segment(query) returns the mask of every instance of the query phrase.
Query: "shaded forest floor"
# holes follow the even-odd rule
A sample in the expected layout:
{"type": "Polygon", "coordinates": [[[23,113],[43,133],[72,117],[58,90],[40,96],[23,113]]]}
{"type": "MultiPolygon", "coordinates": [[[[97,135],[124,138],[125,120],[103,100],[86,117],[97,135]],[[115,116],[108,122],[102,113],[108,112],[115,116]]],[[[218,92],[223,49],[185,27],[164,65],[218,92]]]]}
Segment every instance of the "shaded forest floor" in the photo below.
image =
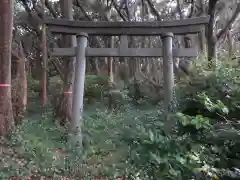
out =
{"type": "MultiPolygon", "coordinates": [[[[239,78],[240,71],[239,66],[235,67],[222,64],[214,71],[204,70],[202,66],[198,66],[196,74],[189,81],[178,82],[176,92],[178,113],[171,118],[176,122],[173,134],[165,134],[161,107],[149,105],[148,101],[141,102],[139,106],[135,107],[130,104],[131,100],[126,95],[124,108],[118,113],[108,112],[105,103],[95,103],[91,105],[85,104],[83,133],[84,152],[80,153],[67,147],[66,132],[55,125],[54,110],[52,106],[42,107],[40,97],[37,93],[41,88],[39,83],[32,82],[29,87],[30,92],[28,113],[22,125],[15,129],[10,137],[1,141],[0,168],[0,179],[7,179],[11,177],[29,177],[34,175],[34,179],[49,176],[53,179],[82,179],[90,180],[99,177],[99,179],[114,179],[118,176],[125,176],[131,180],[186,180],[190,179],[217,180],[235,180],[240,179],[240,120],[240,83],[239,78]]],[[[102,78],[89,76],[87,80],[87,91],[97,92],[102,89],[95,85],[102,78]]],[[[57,96],[61,88],[51,87],[52,94],[57,96]]]]}
{"type": "Polygon", "coordinates": [[[124,113],[112,113],[107,111],[105,107],[97,103],[93,105],[86,107],[84,115],[84,146],[85,150],[83,154],[76,153],[67,151],[66,139],[64,130],[59,130],[56,126],[52,116],[51,107],[44,110],[41,106],[40,101],[32,101],[30,105],[28,116],[20,127],[18,127],[8,139],[2,141],[1,152],[0,179],[5,179],[12,177],[27,177],[32,176],[33,179],[40,177],[50,176],[54,179],[61,179],[65,177],[71,177],[75,179],[93,179],[98,176],[103,178],[105,176],[111,179],[118,176],[123,176],[126,169],[126,161],[129,154],[127,142],[124,140],[126,136],[130,136],[129,132],[134,131],[138,125],[154,120],[148,115],[150,114],[156,117],[158,113],[156,108],[140,109],[142,110],[131,107],[124,108],[124,113]]]}

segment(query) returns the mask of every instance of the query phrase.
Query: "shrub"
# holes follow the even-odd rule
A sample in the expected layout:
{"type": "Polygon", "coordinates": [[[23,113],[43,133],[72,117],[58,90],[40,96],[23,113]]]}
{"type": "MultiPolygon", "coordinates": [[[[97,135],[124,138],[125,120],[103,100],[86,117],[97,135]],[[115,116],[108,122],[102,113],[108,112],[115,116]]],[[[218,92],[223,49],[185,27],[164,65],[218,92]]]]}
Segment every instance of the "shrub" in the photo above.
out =
{"type": "MultiPolygon", "coordinates": [[[[155,124],[150,128],[145,124],[135,132],[135,135],[131,135],[127,140],[130,145],[129,166],[131,166],[133,176],[137,174],[140,179],[174,179],[178,180],[193,179],[206,179],[237,179],[239,175],[238,170],[240,166],[238,162],[240,155],[239,151],[235,151],[239,145],[240,125],[237,121],[239,117],[238,108],[239,110],[239,82],[238,78],[240,74],[239,68],[231,66],[225,63],[220,63],[215,70],[207,70],[202,66],[196,66],[196,74],[187,80],[181,81],[177,84],[177,90],[176,90],[179,107],[179,113],[173,118],[178,122],[174,132],[168,136],[164,135],[163,126],[155,124]]],[[[162,121],[160,117],[155,117],[158,121],[162,121]]]]}
{"type": "Polygon", "coordinates": [[[94,101],[98,101],[103,100],[105,91],[107,90],[108,84],[108,77],[102,76],[91,75],[87,75],[86,77],[85,84],[85,93],[84,95],[86,99],[87,97],[88,103],[92,103],[94,101]]]}
{"type": "Polygon", "coordinates": [[[196,65],[196,74],[191,77],[188,81],[181,81],[178,83],[176,93],[179,100],[180,109],[184,109],[188,107],[193,107],[197,100],[196,100],[200,94],[205,93],[208,97],[214,101],[220,101],[224,104],[229,108],[229,112],[227,117],[236,118],[240,116],[239,112],[240,94],[240,83],[239,79],[240,73],[240,67],[231,66],[227,63],[222,62],[218,64],[217,68],[214,70],[207,70],[203,68],[205,61],[202,66],[196,65]]]}

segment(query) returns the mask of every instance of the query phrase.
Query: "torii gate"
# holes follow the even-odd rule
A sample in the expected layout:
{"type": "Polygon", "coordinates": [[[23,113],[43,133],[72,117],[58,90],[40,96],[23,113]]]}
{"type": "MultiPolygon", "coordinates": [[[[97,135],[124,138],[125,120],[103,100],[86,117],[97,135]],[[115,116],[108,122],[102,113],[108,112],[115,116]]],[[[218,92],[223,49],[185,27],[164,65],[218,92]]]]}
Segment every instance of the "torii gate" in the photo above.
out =
{"type": "Polygon", "coordinates": [[[164,90],[165,94],[164,99],[164,108],[166,115],[169,110],[169,106],[171,103],[173,95],[174,80],[173,65],[173,57],[196,57],[198,53],[197,49],[193,48],[181,49],[172,49],[172,40],[174,35],[197,34],[202,30],[209,21],[209,17],[199,17],[185,20],[162,21],[146,22],[105,22],[97,21],[99,22],[85,21],[75,21],[63,19],[46,19],[44,22],[52,33],[71,35],[77,35],[77,47],[67,48],[53,48],[52,56],[76,56],[75,77],[74,83],[72,109],[73,107],[72,122],[80,123],[79,119],[82,119],[83,105],[83,98],[85,77],[86,57],[163,57],[163,62],[164,90]],[[163,48],[128,48],[128,41],[127,36],[161,36],[163,44],[163,48]],[[120,36],[120,46],[117,48],[91,48],[87,47],[87,41],[88,35],[120,36]]]}

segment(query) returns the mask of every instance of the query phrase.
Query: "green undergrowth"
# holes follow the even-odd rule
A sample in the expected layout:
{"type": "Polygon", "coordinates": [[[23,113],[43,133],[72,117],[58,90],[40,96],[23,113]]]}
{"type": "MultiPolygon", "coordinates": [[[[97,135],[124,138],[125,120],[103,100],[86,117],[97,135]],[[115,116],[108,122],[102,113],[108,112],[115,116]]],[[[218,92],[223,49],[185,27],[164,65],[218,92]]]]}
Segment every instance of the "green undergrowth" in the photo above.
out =
{"type": "Polygon", "coordinates": [[[58,169],[62,164],[58,162],[55,158],[56,154],[55,152],[57,148],[64,148],[64,143],[60,140],[61,134],[56,128],[54,124],[50,120],[42,118],[40,119],[29,119],[24,121],[22,125],[15,130],[12,134],[10,138],[7,139],[2,143],[6,150],[2,150],[1,157],[3,165],[4,166],[0,169],[2,178],[12,176],[27,176],[43,174],[43,175],[47,175],[48,171],[54,171],[58,169]],[[56,169],[54,170],[55,165],[56,169]]]}
{"type": "MultiPolygon", "coordinates": [[[[208,161],[212,162],[215,157],[210,154],[206,145],[194,142],[190,134],[177,134],[167,137],[164,133],[162,112],[160,107],[141,107],[141,109],[128,105],[121,111],[116,113],[110,112],[99,104],[95,104],[86,108],[84,115],[84,126],[83,130],[84,138],[84,152],[79,154],[67,148],[66,138],[64,136],[65,132],[57,128],[51,116],[51,108],[46,108],[40,119],[26,119],[20,127],[16,129],[9,138],[2,142],[3,149],[0,158],[2,159],[0,170],[2,180],[12,176],[18,177],[37,176],[50,176],[54,179],[61,179],[68,177],[72,179],[84,179],[89,180],[98,177],[113,179],[124,176],[128,179],[133,180],[137,179],[140,180],[151,179],[155,180],[182,179],[190,179],[192,173],[200,171],[204,167],[209,165],[203,161],[208,161]]],[[[205,130],[209,131],[210,126],[210,122],[203,117],[191,118],[178,113],[180,125],[192,125],[200,132],[205,130]]],[[[177,132],[187,132],[179,129],[177,132]]],[[[208,171],[212,170],[208,167],[208,171]]]]}
{"type": "Polygon", "coordinates": [[[1,179],[13,176],[24,176],[24,177],[33,175],[38,176],[52,176],[56,178],[70,176],[77,179],[93,179],[94,176],[105,176],[112,177],[125,175],[126,169],[126,162],[129,151],[129,145],[124,140],[124,136],[131,135],[128,133],[137,129],[135,127],[152,120],[152,116],[153,114],[157,115],[158,113],[156,109],[150,107],[146,111],[131,107],[127,107],[123,112],[114,113],[108,112],[106,108],[99,105],[94,105],[86,108],[84,120],[84,153],[79,155],[70,150],[65,155],[65,152],[61,152],[67,150],[66,139],[64,136],[64,131],[57,128],[51,116],[51,109],[40,116],[32,116],[28,119],[24,120],[22,125],[16,129],[9,138],[2,141],[3,150],[1,152],[1,167],[0,169],[1,179]],[[37,117],[40,119],[35,119],[37,117]]]}
{"type": "Polygon", "coordinates": [[[104,104],[96,101],[85,105],[83,131],[84,136],[83,143],[84,150],[81,154],[67,147],[66,132],[56,126],[52,115],[53,111],[51,106],[41,109],[44,113],[37,113],[40,109],[39,102],[35,101],[33,97],[29,116],[12,134],[8,139],[2,140],[1,145],[1,161],[0,165],[1,179],[6,179],[11,176],[50,176],[54,179],[63,179],[69,175],[73,179],[94,179],[94,177],[114,179],[118,176],[124,176],[130,180],[202,180],[218,180],[222,179],[237,180],[240,176],[240,153],[239,148],[240,144],[239,101],[240,103],[239,78],[240,72],[238,67],[224,63],[217,66],[216,70],[206,70],[203,65],[196,67],[196,73],[187,80],[177,82],[175,106],[178,113],[170,117],[173,126],[172,133],[166,134],[161,106],[152,106],[148,103],[143,103],[138,107],[131,105],[129,99],[119,112],[110,112],[104,104]]]}

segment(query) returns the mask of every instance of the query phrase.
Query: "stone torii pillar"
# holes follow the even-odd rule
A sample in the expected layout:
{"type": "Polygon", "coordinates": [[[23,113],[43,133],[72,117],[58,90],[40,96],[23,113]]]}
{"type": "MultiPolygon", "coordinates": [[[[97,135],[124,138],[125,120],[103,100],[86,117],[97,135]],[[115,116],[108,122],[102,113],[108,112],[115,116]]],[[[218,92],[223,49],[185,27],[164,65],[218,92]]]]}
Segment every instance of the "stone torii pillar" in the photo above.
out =
{"type": "Polygon", "coordinates": [[[174,90],[174,79],[173,60],[173,54],[172,43],[174,34],[169,32],[170,33],[166,33],[162,34],[161,39],[162,39],[163,47],[162,51],[163,53],[163,67],[164,87],[164,108],[165,124],[164,122],[165,128],[165,132],[167,133],[171,132],[171,131],[173,124],[170,120],[172,119],[170,118],[169,118],[174,110],[174,104],[173,100],[174,90]]]}
{"type": "Polygon", "coordinates": [[[79,145],[80,149],[82,146],[82,138],[83,140],[81,129],[82,125],[83,113],[84,90],[85,77],[86,63],[85,48],[86,50],[88,40],[88,36],[87,33],[81,33],[77,34],[77,39],[76,58],[75,73],[73,91],[72,113],[72,117],[71,121],[69,128],[69,141],[74,145],[79,145]]]}

